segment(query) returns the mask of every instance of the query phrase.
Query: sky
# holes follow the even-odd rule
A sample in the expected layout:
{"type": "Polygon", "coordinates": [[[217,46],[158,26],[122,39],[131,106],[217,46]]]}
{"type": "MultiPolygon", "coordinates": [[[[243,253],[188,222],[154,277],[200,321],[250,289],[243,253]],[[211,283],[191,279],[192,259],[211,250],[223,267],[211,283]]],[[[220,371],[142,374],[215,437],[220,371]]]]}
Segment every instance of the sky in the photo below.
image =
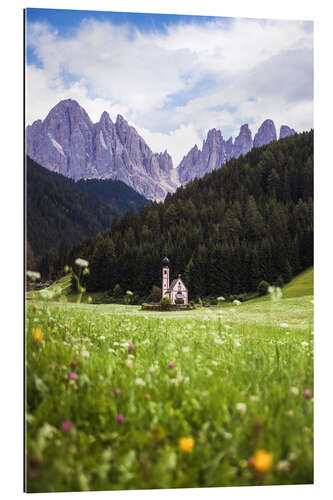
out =
{"type": "Polygon", "coordinates": [[[64,98],[76,99],[94,122],[98,121],[103,111],[107,111],[114,122],[119,113],[135,128],[155,153],[166,150],[172,155],[174,166],[178,165],[184,155],[196,144],[200,149],[209,129],[220,129],[224,138],[237,137],[241,125],[247,122],[254,135],[265,118],[273,119],[278,132],[281,125],[285,123],[299,132],[313,128],[313,23],[309,21],[294,21],[215,17],[44,9],[26,9],[26,114],[27,124],[46,117],[51,108],[64,98]]]}

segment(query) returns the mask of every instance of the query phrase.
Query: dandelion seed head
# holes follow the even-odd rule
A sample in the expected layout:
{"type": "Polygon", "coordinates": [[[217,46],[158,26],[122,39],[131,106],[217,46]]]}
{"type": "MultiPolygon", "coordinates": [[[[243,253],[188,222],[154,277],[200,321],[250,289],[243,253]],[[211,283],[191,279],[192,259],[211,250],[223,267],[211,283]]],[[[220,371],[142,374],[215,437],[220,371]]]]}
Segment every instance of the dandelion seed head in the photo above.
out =
{"type": "Polygon", "coordinates": [[[81,258],[78,258],[75,260],[75,264],[80,267],[85,268],[87,268],[89,264],[90,263],[86,260],[81,258]]]}

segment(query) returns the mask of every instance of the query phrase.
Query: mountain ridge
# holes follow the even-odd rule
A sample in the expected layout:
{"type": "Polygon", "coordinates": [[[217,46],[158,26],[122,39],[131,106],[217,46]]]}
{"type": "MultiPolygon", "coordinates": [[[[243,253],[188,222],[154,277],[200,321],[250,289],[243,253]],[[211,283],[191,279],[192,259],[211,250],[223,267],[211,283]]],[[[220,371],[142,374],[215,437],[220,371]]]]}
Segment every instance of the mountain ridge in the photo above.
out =
{"type": "MultiPolygon", "coordinates": [[[[133,126],[130,126],[124,117],[118,113],[115,123],[110,117],[107,111],[103,112],[98,122],[93,123],[86,111],[74,99],[66,99],[61,101],[52,108],[44,120],[37,120],[26,127],[26,147],[28,155],[45,168],[76,180],[83,179],[110,179],[122,181],[149,200],[163,201],[169,192],[175,192],[179,186],[219,168],[229,160],[246,154],[254,147],[258,147],[278,138],[273,120],[267,119],[262,123],[253,139],[248,123],[241,125],[239,134],[233,142],[232,136],[226,141],[219,129],[213,128],[209,130],[200,150],[197,145],[193,146],[180,162],[178,166],[174,168],[172,159],[167,150],[155,154],[133,126]]],[[[295,130],[283,124],[280,129],[280,139],[295,134],[295,130]]]]}

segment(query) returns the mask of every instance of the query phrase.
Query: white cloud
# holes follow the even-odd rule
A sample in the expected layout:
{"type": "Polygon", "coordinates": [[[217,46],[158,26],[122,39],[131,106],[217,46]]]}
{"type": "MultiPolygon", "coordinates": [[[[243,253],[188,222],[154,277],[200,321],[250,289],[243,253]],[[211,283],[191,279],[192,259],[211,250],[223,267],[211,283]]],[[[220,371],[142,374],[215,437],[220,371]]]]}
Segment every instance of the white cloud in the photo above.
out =
{"type": "Polygon", "coordinates": [[[142,135],[154,151],[162,151],[167,147],[176,165],[196,142],[199,147],[209,128],[220,128],[224,136],[237,133],[241,124],[248,121],[253,134],[265,118],[272,118],[278,127],[285,123],[300,131],[312,127],[312,35],[311,24],[297,21],[268,21],[237,19],[227,25],[219,21],[170,26],[166,32],[140,32],[131,24],[119,26],[90,19],[83,22],[72,35],[63,38],[49,26],[42,24],[29,25],[28,40],[43,69],[30,65],[27,70],[27,123],[39,118],[44,118],[51,107],[64,98],[76,98],[86,110],[93,121],[97,121],[103,111],[107,109],[113,121],[120,112],[142,135]]]}

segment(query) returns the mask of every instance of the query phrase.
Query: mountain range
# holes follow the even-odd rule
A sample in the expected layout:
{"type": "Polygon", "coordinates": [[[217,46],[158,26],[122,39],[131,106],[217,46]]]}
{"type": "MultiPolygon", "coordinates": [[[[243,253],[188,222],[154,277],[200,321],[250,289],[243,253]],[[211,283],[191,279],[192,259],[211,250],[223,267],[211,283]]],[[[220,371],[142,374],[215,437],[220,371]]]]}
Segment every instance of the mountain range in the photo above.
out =
{"type": "MultiPolygon", "coordinates": [[[[52,108],[44,120],[38,120],[26,127],[26,154],[47,169],[73,179],[111,179],[120,180],[148,199],[160,201],[164,199],[168,192],[175,192],[178,186],[185,184],[195,178],[199,178],[220,167],[230,159],[245,155],[254,147],[258,147],[277,139],[276,129],[273,121],[269,119],[264,121],[252,140],[252,133],[247,124],[241,125],[239,135],[233,140],[231,136],[227,141],[223,137],[221,131],[214,128],[209,130],[201,151],[195,144],[175,169],[171,157],[166,150],[162,153],[154,153],[136,130],[119,114],[114,123],[105,110],[97,123],[93,123],[84,109],[75,100],[65,99],[52,108]]],[[[295,130],[285,125],[281,125],[279,139],[295,134],[295,130]]]]}

